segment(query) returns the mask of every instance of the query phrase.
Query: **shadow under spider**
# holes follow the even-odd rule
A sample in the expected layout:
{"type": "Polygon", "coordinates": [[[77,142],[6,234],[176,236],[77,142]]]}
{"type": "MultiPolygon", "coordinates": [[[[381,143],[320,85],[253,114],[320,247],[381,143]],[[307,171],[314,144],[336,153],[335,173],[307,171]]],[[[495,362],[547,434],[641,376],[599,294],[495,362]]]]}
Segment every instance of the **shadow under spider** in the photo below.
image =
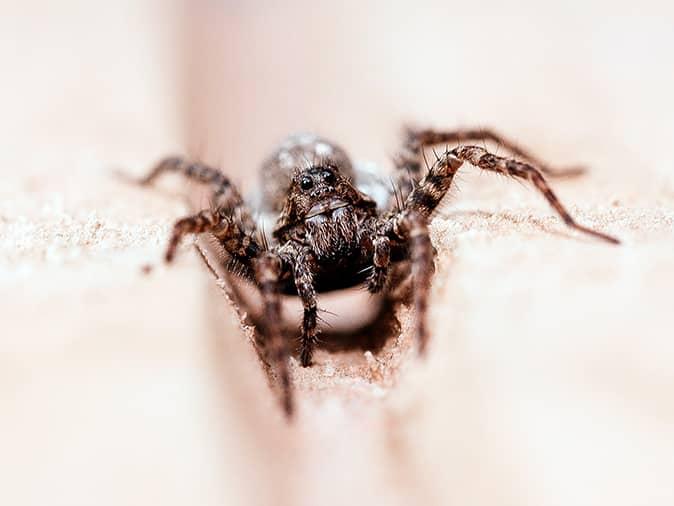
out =
{"type": "MultiPolygon", "coordinates": [[[[350,331],[335,331],[326,326],[320,333],[317,348],[326,350],[330,352],[338,352],[358,350],[365,351],[370,351],[375,354],[379,352],[390,339],[400,334],[401,326],[396,314],[397,304],[392,301],[385,300],[373,320],[368,324],[350,331]]],[[[288,332],[286,337],[293,343],[297,336],[288,332]]],[[[296,356],[297,352],[292,354],[296,356]]]]}

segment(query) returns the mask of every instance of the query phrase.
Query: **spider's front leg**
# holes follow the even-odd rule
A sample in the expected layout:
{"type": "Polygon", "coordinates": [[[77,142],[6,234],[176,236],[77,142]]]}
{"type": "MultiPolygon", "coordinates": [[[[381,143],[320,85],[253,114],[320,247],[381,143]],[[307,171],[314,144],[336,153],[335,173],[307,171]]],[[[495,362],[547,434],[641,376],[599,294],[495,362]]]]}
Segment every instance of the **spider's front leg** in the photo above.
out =
{"type": "Polygon", "coordinates": [[[313,352],[317,343],[317,301],[314,283],[314,273],[317,269],[316,258],[311,249],[305,246],[296,246],[289,244],[282,248],[284,260],[292,267],[295,286],[303,305],[302,333],[300,339],[300,360],[303,367],[311,366],[313,352]]]}
{"type": "Polygon", "coordinates": [[[470,128],[472,129],[438,130],[426,129],[420,130],[408,129],[403,147],[395,161],[396,168],[395,185],[404,200],[414,188],[417,182],[423,178],[424,156],[424,147],[439,145],[447,146],[462,143],[491,141],[503,147],[509,152],[536,167],[545,175],[558,178],[567,178],[582,175],[586,171],[581,167],[556,168],[544,162],[509,139],[490,129],[470,128]]]}
{"type": "Polygon", "coordinates": [[[448,190],[455,174],[465,161],[478,168],[512,177],[530,181],[554,209],[568,227],[613,244],[619,244],[619,240],[611,236],[582,225],[578,224],[562,204],[548,184],[540,170],[527,163],[494,155],[481,147],[475,146],[460,146],[439,156],[424,177],[408,196],[405,203],[405,208],[415,210],[428,218],[436,208],[448,190]]]}

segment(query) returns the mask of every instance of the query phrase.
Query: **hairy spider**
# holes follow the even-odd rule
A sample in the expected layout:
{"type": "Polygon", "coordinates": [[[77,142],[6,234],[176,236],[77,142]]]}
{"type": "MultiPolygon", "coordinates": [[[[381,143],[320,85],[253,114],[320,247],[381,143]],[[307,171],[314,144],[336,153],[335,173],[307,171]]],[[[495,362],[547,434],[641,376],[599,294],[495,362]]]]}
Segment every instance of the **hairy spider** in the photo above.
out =
{"type": "Polygon", "coordinates": [[[289,416],[294,410],[288,363],[291,349],[280,328],[280,296],[285,293],[299,296],[304,307],[299,350],[301,366],[310,366],[317,339],[317,293],[364,284],[369,292],[375,293],[392,289],[387,280],[393,263],[408,261],[412,282],[412,299],[416,314],[415,332],[420,353],[424,352],[428,338],[426,315],[434,252],[427,228],[433,213],[447,192],[458,169],[466,162],[475,167],[531,182],[569,227],[613,244],[619,244],[618,239],[576,223],[550,188],[543,175],[564,176],[579,174],[579,169],[555,170],[540,162],[511,142],[488,130],[458,130],[454,131],[410,130],[406,136],[404,147],[396,161],[393,190],[387,192],[388,202],[378,204],[359,183],[362,178],[344,151],[334,144],[316,136],[307,134],[290,137],[262,166],[262,210],[279,214],[272,236],[266,240],[240,194],[227,177],[216,169],[178,157],[164,158],[140,183],[147,185],[165,171],[176,171],[213,188],[212,206],[175,223],[165,256],[167,263],[172,260],[181,238],[187,234],[207,233],[214,237],[237,267],[237,272],[247,275],[258,288],[264,311],[263,327],[266,343],[266,357],[281,382],[284,410],[289,416]],[[495,141],[524,161],[494,155],[482,147],[464,144],[484,140],[495,141]],[[424,147],[460,143],[436,156],[431,166],[424,165],[424,147]]]}

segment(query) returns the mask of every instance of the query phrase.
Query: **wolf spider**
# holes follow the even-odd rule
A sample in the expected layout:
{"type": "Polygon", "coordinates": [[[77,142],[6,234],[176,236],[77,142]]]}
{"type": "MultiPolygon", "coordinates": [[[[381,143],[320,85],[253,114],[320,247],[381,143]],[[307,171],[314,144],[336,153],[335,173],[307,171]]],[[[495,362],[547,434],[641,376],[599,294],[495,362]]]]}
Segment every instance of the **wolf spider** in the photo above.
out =
{"type": "Polygon", "coordinates": [[[500,136],[488,130],[459,130],[453,131],[409,130],[402,151],[395,161],[394,185],[388,203],[382,206],[357,186],[360,175],[341,148],[321,138],[307,134],[290,137],[262,166],[262,209],[279,214],[271,239],[266,240],[241,196],[228,177],[214,168],[179,157],[165,158],[140,182],[147,186],[161,174],[171,170],[212,187],[212,207],[175,222],[165,256],[166,262],[171,262],[181,239],[188,234],[208,233],[215,238],[243,274],[252,279],[258,288],[263,307],[266,356],[281,383],[283,408],[289,416],[294,410],[288,363],[291,349],[280,328],[280,294],[292,294],[300,297],[304,307],[299,350],[301,366],[310,367],[317,340],[317,293],[364,284],[371,294],[390,289],[387,279],[392,264],[408,259],[411,271],[413,304],[416,314],[415,332],[420,354],[424,352],[428,338],[426,316],[434,253],[428,229],[432,214],[448,191],[455,175],[464,162],[481,169],[529,181],[544,197],[568,227],[613,244],[620,243],[616,238],[576,223],[549,186],[544,176],[569,176],[583,172],[578,169],[554,170],[500,136]],[[498,156],[479,146],[464,143],[494,140],[523,161],[498,156]],[[459,143],[459,146],[436,155],[432,165],[424,164],[424,147],[459,143]]]}

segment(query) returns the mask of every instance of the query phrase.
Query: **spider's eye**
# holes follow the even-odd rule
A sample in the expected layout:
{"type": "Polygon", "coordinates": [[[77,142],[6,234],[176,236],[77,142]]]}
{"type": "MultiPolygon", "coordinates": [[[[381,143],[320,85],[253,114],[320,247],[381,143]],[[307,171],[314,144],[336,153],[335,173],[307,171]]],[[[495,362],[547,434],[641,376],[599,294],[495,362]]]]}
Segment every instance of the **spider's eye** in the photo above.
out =
{"type": "Polygon", "coordinates": [[[322,172],[322,177],[324,181],[328,184],[332,184],[334,183],[336,178],[335,177],[334,173],[331,171],[326,170],[322,172]]]}
{"type": "Polygon", "coordinates": [[[313,185],[313,181],[310,177],[306,176],[305,176],[300,180],[300,185],[301,189],[306,190],[310,189],[313,185]]]}

